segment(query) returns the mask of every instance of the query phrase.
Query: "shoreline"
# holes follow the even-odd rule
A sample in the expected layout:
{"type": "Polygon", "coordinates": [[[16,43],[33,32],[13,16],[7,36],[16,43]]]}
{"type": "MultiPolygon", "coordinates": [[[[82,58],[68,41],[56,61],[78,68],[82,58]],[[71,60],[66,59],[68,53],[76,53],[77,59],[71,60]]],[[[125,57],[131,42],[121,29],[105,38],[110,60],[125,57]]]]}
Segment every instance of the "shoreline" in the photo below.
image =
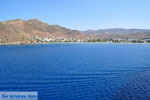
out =
{"type": "Polygon", "coordinates": [[[49,43],[26,43],[28,44],[24,43],[16,43],[4,44],[0,44],[0,46],[7,46],[20,45],[36,45],[49,44],[150,44],[150,43],[127,43],[119,42],[121,43],[107,42],[53,42],[49,43]]]}

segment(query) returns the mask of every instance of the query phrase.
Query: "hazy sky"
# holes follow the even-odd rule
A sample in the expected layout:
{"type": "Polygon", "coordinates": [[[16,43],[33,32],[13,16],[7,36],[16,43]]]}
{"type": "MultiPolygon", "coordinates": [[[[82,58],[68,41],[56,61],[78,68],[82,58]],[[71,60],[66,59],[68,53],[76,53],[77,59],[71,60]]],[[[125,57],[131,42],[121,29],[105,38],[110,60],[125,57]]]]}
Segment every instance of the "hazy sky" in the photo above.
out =
{"type": "Polygon", "coordinates": [[[28,20],[26,19],[31,19],[36,18],[41,20],[50,24],[55,24],[63,26],[68,28],[80,30],[95,29],[116,28],[145,28],[150,29],[150,0],[0,0],[0,21],[13,19],[17,19],[18,18],[28,20]]]}

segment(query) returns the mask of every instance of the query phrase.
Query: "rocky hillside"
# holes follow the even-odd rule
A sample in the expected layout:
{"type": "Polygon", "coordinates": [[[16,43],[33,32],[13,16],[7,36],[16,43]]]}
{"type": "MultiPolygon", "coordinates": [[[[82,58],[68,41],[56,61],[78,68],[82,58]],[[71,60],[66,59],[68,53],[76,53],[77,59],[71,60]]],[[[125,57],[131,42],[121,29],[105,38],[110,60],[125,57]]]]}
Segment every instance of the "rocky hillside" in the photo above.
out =
{"type": "Polygon", "coordinates": [[[130,34],[139,33],[146,32],[150,32],[150,29],[130,29],[118,28],[115,28],[111,29],[105,29],[93,30],[89,30],[82,32],[86,34],[90,34],[94,35],[95,33],[95,35],[102,34],[112,34],[110,35],[115,34],[130,34]]]}
{"type": "Polygon", "coordinates": [[[127,38],[136,39],[146,38],[150,38],[150,30],[148,29],[127,29],[119,28],[115,28],[113,29],[107,29],[93,30],[89,30],[82,32],[85,34],[87,34],[93,36],[97,38],[104,39],[114,39],[118,38],[123,39],[127,38]]]}
{"type": "Polygon", "coordinates": [[[25,21],[26,20],[17,19],[15,20],[11,20],[0,22],[0,44],[9,44],[26,43],[24,44],[31,43],[35,43],[40,42],[35,39],[36,38],[40,39],[47,38],[52,39],[53,37],[53,40],[57,38],[66,39],[70,38],[79,39],[86,38],[87,36],[82,34],[78,31],[76,30],[72,30],[56,25],[50,25],[46,23],[44,23],[37,19],[33,19],[25,21]]]}
{"type": "Polygon", "coordinates": [[[36,43],[55,42],[87,42],[92,41],[96,39],[101,39],[103,40],[108,39],[106,40],[115,39],[139,39],[150,38],[150,30],[146,29],[118,29],[120,28],[114,29],[96,30],[90,30],[82,32],[75,30],[68,29],[57,25],[50,25],[46,23],[44,23],[37,19],[26,20],[16,19],[17,20],[12,20],[4,21],[0,22],[0,44],[25,44],[36,43]],[[85,34],[82,34],[83,33],[85,34]]]}

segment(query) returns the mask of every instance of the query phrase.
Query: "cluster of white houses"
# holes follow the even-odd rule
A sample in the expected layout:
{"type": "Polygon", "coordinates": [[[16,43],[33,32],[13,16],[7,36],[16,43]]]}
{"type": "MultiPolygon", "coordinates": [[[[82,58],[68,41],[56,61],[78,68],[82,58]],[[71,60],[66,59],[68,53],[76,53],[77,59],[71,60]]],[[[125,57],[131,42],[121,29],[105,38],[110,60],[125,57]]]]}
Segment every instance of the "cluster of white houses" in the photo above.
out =
{"type": "Polygon", "coordinates": [[[122,39],[118,38],[114,39],[102,39],[102,40],[98,38],[94,39],[88,38],[90,37],[86,38],[82,39],[82,38],[79,39],[75,38],[71,38],[57,37],[54,36],[50,38],[42,38],[37,36],[33,38],[28,39],[31,41],[42,42],[102,42],[117,43],[137,43],[135,42],[140,43],[150,43],[150,38],[140,39],[131,39],[133,38],[129,39],[131,38],[127,39],[122,39]]]}
{"type": "Polygon", "coordinates": [[[41,42],[84,42],[88,40],[90,38],[85,39],[81,39],[71,38],[57,37],[54,36],[50,38],[42,38],[37,36],[33,39],[41,42]]]}
{"type": "Polygon", "coordinates": [[[133,42],[144,43],[150,43],[150,38],[138,39],[134,39],[130,38],[128,39],[124,39],[116,38],[118,39],[113,39],[110,41],[115,42],[128,42],[135,43],[133,42]]]}

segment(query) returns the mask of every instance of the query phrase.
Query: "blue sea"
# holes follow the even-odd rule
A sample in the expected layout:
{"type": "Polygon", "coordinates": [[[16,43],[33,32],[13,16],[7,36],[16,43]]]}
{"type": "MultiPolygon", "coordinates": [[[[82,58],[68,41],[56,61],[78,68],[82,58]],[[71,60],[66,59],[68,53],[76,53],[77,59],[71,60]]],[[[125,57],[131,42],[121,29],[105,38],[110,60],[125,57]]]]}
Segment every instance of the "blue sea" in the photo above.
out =
{"type": "Polygon", "coordinates": [[[20,91],[26,92],[33,91],[37,91],[39,100],[150,100],[150,44],[107,44],[81,43],[77,44],[69,43],[67,44],[53,44],[31,45],[20,45],[4,46],[0,46],[0,91],[13,91],[11,92],[20,91]]]}

